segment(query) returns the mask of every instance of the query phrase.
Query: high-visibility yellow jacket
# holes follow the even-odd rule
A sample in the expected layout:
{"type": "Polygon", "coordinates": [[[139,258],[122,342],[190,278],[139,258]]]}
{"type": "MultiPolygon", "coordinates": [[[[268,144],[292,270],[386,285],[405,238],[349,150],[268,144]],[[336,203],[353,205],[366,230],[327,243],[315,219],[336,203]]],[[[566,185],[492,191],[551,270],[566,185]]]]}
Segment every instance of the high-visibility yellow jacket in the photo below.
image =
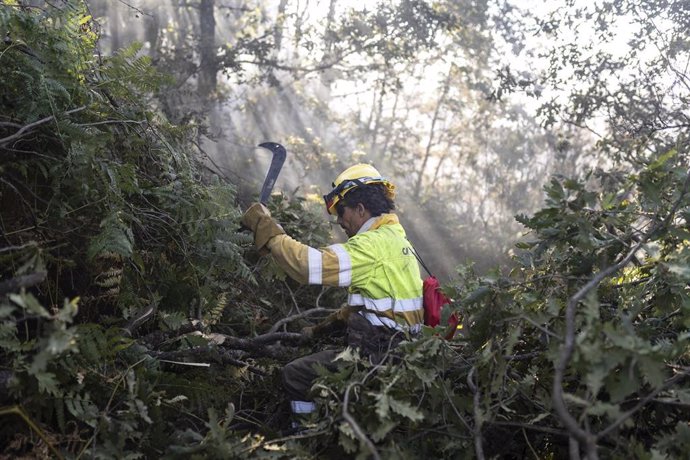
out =
{"type": "Polygon", "coordinates": [[[358,233],[342,244],[336,244],[317,249],[298,242],[284,233],[270,237],[266,245],[280,266],[294,279],[302,283],[349,287],[348,305],[364,307],[359,313],[375,326],[385,326],[396,329],[417,332],[423,323],[422,284],[418,264],[404,230],[395,214],[384,214],[366,221],[358,233]]]}

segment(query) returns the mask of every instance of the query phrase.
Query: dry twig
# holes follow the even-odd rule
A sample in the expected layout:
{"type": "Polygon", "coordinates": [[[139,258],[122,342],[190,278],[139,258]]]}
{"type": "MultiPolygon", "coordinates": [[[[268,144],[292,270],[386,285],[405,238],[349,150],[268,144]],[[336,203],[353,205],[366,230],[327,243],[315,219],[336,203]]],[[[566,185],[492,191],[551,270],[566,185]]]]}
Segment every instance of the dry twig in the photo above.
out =
{"type": "Polygon", "coordinates": [[[368,438],[362,429],[358,424],[352,415],[348,412],[347,408],[349,403],[349,393],[353,386],[361,384],[358,382],[351,382],[346,389],[343,402],[342,413],[343,418],[348,422],[357,438],[365,444],[373,457],[377,460],[381,459],[380,455],[372,441],[368,438]]]}
{"type": "Polygon", "coordinates": [[[482,420],[480,408],[480,392],[477,386],[474,382],[474,375],[476,368],[472,367],[467,377],[467,382],[469,387],[473,394],[473,405],[474,427],[473,431],[475,448],[475,452],[477,459],[481,460],[485,459],[482,440],[482,420]]]}

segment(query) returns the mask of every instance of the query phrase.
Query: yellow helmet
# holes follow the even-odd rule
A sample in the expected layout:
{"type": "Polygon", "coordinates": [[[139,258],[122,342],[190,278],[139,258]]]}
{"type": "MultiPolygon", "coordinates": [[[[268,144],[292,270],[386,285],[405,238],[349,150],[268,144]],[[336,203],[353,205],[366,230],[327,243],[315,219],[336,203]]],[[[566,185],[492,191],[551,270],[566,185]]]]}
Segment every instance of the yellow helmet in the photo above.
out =
{"type": "Polygon", "coordinates": [[[357,164],[348,168],[337,177],[332,184],[333,190],[327,194],[323,196],[328,213],[334,215],[336,214],[336,205],[348,192],[358,186],[366,184],[373,184],[380,183],[385,186],[385,193],[388,198],[392,200],[395,195],[395,186],[386,179],[380,175],[377,169],[368,164],[357,164]]]}

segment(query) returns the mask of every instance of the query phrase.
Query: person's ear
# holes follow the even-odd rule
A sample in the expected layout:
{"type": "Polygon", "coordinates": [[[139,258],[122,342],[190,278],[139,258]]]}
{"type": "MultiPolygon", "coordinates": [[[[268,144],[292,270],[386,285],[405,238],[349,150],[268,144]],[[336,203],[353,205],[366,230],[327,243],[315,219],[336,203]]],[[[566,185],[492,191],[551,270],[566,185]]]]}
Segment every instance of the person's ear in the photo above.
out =
{"type": "Polygon", "coordinates": [[[362,203],[358,203],[356,209],[360,217],[362,217],[366,211],[366,210],[363,204],[362,203]]]}

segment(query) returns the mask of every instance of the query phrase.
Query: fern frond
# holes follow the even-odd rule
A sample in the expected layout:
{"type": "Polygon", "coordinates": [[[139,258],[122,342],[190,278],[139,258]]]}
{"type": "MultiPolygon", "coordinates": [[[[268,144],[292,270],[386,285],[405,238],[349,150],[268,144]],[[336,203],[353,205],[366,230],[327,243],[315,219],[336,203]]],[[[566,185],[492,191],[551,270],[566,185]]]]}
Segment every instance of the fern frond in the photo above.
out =
{"type": "Polygon", "coordinates": [[[96,237],[92,239],[87,250],[87,257],[92,260],[102,253],[110,252],[115,253],[127,258],[131,257],[133,248],[133,235],[130,227],[125,224],[118,213],[112,213],[101,222],[101,231],[96,237]]]}
{"type": "Polygon", "coordinates": [[[222,317],[224,311],[228,304],[228,292],[221,292],[217,297],[217,299],[214,305],[206,310],[204,317],[204,321],[206,324],[213,325],[218,323],[222,317]]]}
{"type": "Polygon", "coordinates": [[[44,90],[45,96],[50,98],[53,101],[60,106],[66,106],[71,104],[71,96],[63,83],[53,78],[47,77],[42,77],[41,80],[42,89],[44,90]]]}
{"type": "Polygon", "coordinates": [[[88,393],[85,394],[69,393],[62,398],[66,408],[72,416],[90,426],[95,427],[95,424],[99,416],[99,411],[96,405],[92,402],[88,393]]]}
{"type": "Polygon", "coordinates": [[[81,325],[78,328],[77,346],[81,354],[89,363],[96,364],[102,364],[107,356],[111,353],[108,349],[108,340],[102,327],[97,324],[90,323],[81,325]]]}
{"type": "Polygon", "coordinates": [[[184,324],[188,323],[188,317],[182,312],[177,311],[169,313],[161,313],[160,317],[162,322],[167,329],[172,330],[176,330],[180,328],[184,324]]]}

